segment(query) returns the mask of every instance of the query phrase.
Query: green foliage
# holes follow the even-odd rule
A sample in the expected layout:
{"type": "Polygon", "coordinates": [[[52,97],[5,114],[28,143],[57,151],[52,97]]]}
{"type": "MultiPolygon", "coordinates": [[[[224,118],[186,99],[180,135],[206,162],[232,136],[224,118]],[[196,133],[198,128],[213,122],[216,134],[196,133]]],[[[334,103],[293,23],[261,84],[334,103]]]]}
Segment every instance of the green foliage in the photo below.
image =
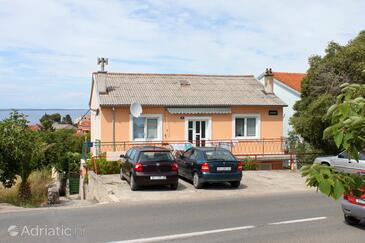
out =
{"type": "Polygon", "coordinates": [[[337,98],[337,102],[329,108],[327,116],[331,118],[332,125],[327,128],[324,132],[324,137],[329,138],[333,138],[337,147],[343,147],[353,159],[359,160],[359,151],[363,150],[365,146],[365,84],[345,84],[341,86],[342,92],[337,98]]]}
{"type": "Polygon", "coordinates": [[[289,134],[288,141],[289,151],[291,154],[295,154],[296,164],[299,170],[302,166],[307,165],[313,164],[314,159],[318,156],[318,155],[323,153],[320,149],[316,149],[310,144],[302,139],[296,134],[292,132],[289,134]]]}
{"type": "Polygon", "coordinates": [[[72,130],[61,129],[56,131],[42,131],[39,133],[42,139],[47,145],[43,159],[39,162],[44,166],[54,166],[59,172],[78,171],[79,169],[79,164],[81,157],[82,148],[84,141],[89,137],[86,135],[76,135],[74,131],[72,130]],[[77,169],[74,168],[77,167],[77,169]]]}
{"type": "Polygon", "coordinates": [[[314,56],[309,59],[310,67],[305,78],[302,82],[302,91],[301,100],[295,104],[294,109],[296,112],[291,121],[295,130],[303,139],[314,147],[322,150],[327,153],[334,153],[339,151],[333,140],[327,139],[323,139],[323,132],[331,123],[330,117],[325,116],[329,107],[335,103],[335,98],[341,91],[340,85],[344,83],[353,83],[364,84],[365,82],[365,46],[365,31],[362,31],[357,37],[346,45],[342,46],[336,43],[332,42],[327,47],[325,56],[314,56]]]}
{"type": "Polygon", "coordinates": [[[62,123],[65,124],[71,124],[72,126],[73,122],[71,116],[68,114],[62,118],[62,123]]]}
{"type": "MultiPolygon", "coordinates": [[[[343,92],[337,98],[337,102],[328,109],[327,116],[331,118],[332,123],[324,132],[324,137],[331,138],[335,141],[337,148],[344,148],[351,158],[358,160],[360,151],[364,149],[365,145],[365,84],[361,85],[357,84],[345,84],[341,86],[343,92]]],[[[330,197],[337,199],[341,197],[344,193],[351,194],[358,197],[362,195],[365,188],[365,177],[358,174],[349,174],[336,171],[331,167],[315,164],[315,165],[302,167],[302,176],[307,176],[307,186],[316,187],[323,193],[330,197]]]]}
{"type": "MultiPolygon", "coordinates": [[[[96,161],[97,173],[100,174],[104,175],[107,174],[119,174],[120,172],[120,161],[107,161],[106,158],[97,158],[96,161]]],[[[92,160],[87,160],[87,165],[89,170],[92,170],[93,168],[93,164],[92,160]]]]}
{"type": "Polygon", "coordinates": [[[308,187],[314,187],[318,188],[321,192],[330,197],[337,200],[345,193],[347,194],[351,193],[355,196],[360,197],[364,192],[360,189],[365,187],[365,177],[358,174],[348,174],[341,172],[336,171],[333,167],[317,164],[304,166],[301,170],[302,177],[307,177],[306,182],[308,187]]]}
{"type": "Polygon", "coordinates": [[[60,123],[61,121],[61,115],[59,113],[49,114],[45,113],[40,119],[41,125],[42,125],[42,129],[47,131],[51,131],[53,130],[52,125],[55,122],[60,123]]]}
{"type": "Polygon", "coordinates": [[[27,125],[27,121],[24,115],[17,112],[18,111],[13,111],[10,115],[10,117],[0,122],[0,182],[6,187],[11,187],[16,182],[16,175],[20,175],[22,182],[19,189],[20,197],[25,200],[30,197],[30,188],[27,180],[32,170],[39,168],[38,162],[43,156],[44,145],[40,139],[38,133],[32,131],[27,125]]]}
{"type": "Polygon", "coordinates": [[[243,161],[243,170],[256,170],[256,165],[253,160],[253,159],[249,157],[245,157],[245,159],[243,161]]]}
{"type": "Polygon", "coordinates": [[[15,183],[16,175],[20,175],[22,179],[19,189],[19,195],[22,200],[27,200],[31,195],[31,189],[27,179],[33,169],[37,168],[37,161],[42,155],[42,147],[43,147],[37,134],[29,129],[24,115],[20,114],[14,111],[9,115],[11,116],[0,123],[0,165],[1,171],[0,176],[0,180],[5,187],[10,187],[15,183]]]}

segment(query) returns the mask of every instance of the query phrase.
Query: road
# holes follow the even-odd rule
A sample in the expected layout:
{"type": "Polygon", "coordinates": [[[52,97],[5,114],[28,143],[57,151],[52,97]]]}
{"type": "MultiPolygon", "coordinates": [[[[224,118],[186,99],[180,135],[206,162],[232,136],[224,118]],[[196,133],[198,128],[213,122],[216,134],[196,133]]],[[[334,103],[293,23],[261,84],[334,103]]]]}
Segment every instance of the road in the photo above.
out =
{"type": "Polygon", "coordinates": [[[306,192],[307,193],[285,194],[263,197],[230,198],[219,200],[211,200],[188,202],[151,204],[147,205],[139,204],[133,205],[109,204],[80,208],[58,208],[26,211],[0,214],[0,242],[105,242],[130,240],[130,242],[188,242],[332,242],[364,242],[365,224],[358,227],[347,226],[344,222],[339,203],[331,200],[318,193],[306,192]],[[15,224],[18,228],[11,228],[10,233],[17,236],[9,236],[8,227],[15,224]],[[57,226],[60,231],[55,233],[57,226]]]}

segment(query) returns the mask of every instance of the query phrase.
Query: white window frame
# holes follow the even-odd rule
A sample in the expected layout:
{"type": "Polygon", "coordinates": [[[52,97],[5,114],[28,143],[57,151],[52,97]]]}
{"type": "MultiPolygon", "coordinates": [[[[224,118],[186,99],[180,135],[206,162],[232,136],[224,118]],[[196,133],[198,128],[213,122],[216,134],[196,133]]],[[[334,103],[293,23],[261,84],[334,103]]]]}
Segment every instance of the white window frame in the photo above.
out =
{"type": "MultiPolygon", "coordinates": [[[[153,139],[145,138],[138,138],[134,139],[133,128],[133,117],[134,116],[130,115],[130,140],[133,141],[162,141],[162,121],[163,115],[161,114],[143,114],[139,117],[144,118],[156,118],[157,120],[157,138],[153,139]]],[[[147,128],[144,129],[147,130],[147,128]]],[[[146,134],[146,131],[145,132],[146,134]]]]}
{"type": "MultiPolygon", "coordinates": [[[[185,116],[185,140],[188,141],[188,122],[190,121],[203,120],[207,121],[206,134],[206,140],[211,140],[212,134],[212,119],[211,117],[201,116],[185,116]]],[[[194,137],[193,140],[195,141],[194,137]]]]}
{"type": "Polygon", "coordinates": [[[261,118],[260,114],[233,114],[232,117],[232,139],[243,139],[241,140],[248,139],[258,139],[260,138],[261,118]],[[247,136],[247,119],[245,119],[245,129],[244,131],[245,135],[236,137],[236,118],[255,118],[256,120],[256,136],[247,136]]]}

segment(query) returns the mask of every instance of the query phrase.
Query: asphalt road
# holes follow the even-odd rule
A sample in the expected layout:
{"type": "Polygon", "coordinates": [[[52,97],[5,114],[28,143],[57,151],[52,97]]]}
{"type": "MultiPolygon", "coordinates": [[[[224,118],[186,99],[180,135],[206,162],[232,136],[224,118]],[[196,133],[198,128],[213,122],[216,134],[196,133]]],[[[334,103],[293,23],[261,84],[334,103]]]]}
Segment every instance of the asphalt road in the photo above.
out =
{"type": "Polygon", "coordinates": [[[317,193],[307,192],[308,193],[278,195],[263,197],[254,197],[174,203],[162,203],[145,205],[141,204],[135,205],[109,204],[80,208],[65,209],[61,208],[34,210],[23,212],[0,213],[0,242],[103,242],[131,240],[130,242],[189,242],[332,242],[365,242],[365,223],[358,227],[349,226],[344,223],[339,204],[317,193]]]}

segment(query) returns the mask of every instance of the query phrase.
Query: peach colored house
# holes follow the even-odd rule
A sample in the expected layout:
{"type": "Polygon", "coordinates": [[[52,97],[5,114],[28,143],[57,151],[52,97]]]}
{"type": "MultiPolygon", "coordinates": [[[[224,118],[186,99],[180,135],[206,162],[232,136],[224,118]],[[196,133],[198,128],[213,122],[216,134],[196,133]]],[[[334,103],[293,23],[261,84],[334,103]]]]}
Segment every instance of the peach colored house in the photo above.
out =
{"type": "MultiPolygon", "coordinates": [[[[89,104],[91,112],[91,142],[103,144],[114,144],[108,150],[124,151],[129,148],[125,144],[161,143],[168,144],[190,143],[196,146],[212,146],[225,143],[234,148],[243,141],[247,143],[260,143],[259,147],[252,150],[261,150],[262,141],[281,139],[283,132],[283,108],[286,104],[273,94],[273,77],[270,69],[265,76],[266,80],[265,85],[260,84],[253,75],[207,75],[122,73],[100,72],[93,73],[91,93],[89,104]],[[134,118],[130,113],[130,106],[135,101],[142,105],[143,111],[140,117],[134,118]],[[115,148],[116,144],[125,146],[115,148]]],[[[240,153],[254,153],[257,151],[248,151],[246,146],[240,153]]],[[[281,150],[280,144],[275,148],[271,148],[276,152],[281,150]]]]}

